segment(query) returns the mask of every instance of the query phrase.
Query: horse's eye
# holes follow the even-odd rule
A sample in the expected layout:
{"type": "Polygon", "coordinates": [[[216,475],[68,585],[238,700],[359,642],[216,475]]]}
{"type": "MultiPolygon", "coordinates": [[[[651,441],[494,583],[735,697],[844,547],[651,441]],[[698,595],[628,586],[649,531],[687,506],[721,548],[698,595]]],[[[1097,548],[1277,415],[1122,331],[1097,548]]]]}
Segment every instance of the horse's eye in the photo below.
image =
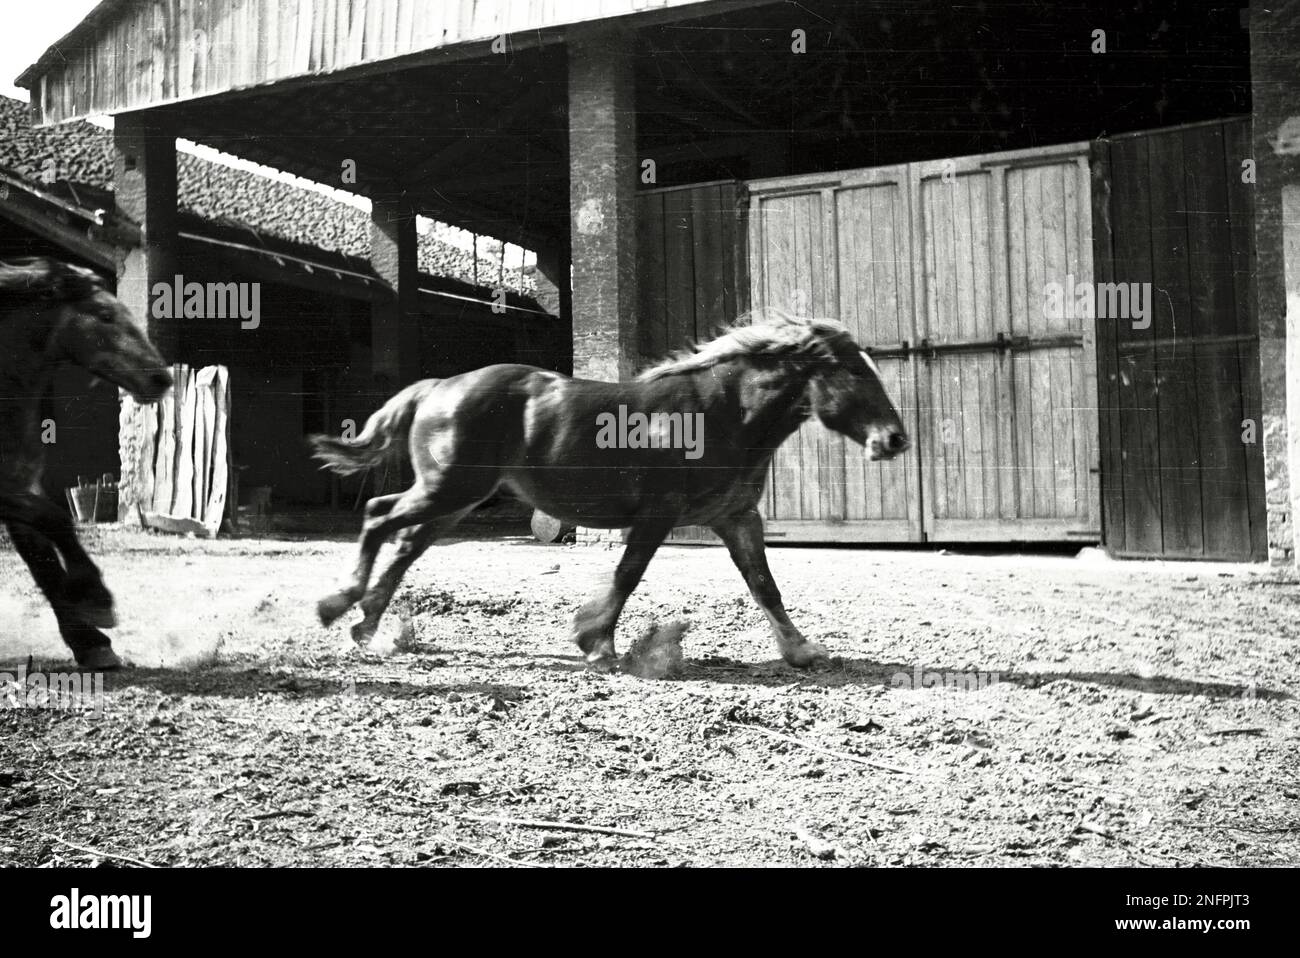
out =
{"type": "Polygon", "coordinates": [[[110,324],[115,323],[115,316],[111,313],[103,313],[98,316],[99,321],[103,323],[110,324]]]}

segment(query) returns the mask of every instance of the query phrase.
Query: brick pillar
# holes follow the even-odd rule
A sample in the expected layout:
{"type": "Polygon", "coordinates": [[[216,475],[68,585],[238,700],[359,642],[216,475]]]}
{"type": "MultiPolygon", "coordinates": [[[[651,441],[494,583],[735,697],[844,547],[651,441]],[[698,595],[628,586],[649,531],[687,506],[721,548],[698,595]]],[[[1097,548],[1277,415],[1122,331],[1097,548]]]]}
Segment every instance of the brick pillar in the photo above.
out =
{"type": "Polygon", "coordinates": [[[568,96],[574,376],[610,381],[631,377],[639,363],[637,328],[637,282],[634,198],[639,170],[635,152],[634,45],[631,34],[607,27],[598,31],[571,29],[568,42],[569,70],[568,96]]]}
{"type": "Polygon", "coordinates": [[[1253,109],[1253,156],[1256,166],[1255,239],[1262,407],[1269,556],[1275,564],[1297,560],[1294,516],[1300,504],[1300,483],[1290,484],[1289,475],[1300,475],[1300,235],[1300,91],[1300,0],[1280,0],[1267,6],[1252,4],[1249,10],[1253,109]]]}
{"type": "MultiPolygon", "coordinates": [[[[145,113],[117,116],[114,127],[114,190],[117,215],[141,226],[141,246],[120,252],[117,264],[117,297],[131,310],[165,358],[173,362],[182,361],[180,321],[155,319],[150,312],[150,292],[159,281],[172,285],[176,272],[177,221],[176,216],[177,192],[175,134],[145,113]]],[[[143,461],[143,439],[154,420],[153,409],[139,407],[130,397],[122,396],[119,423],[119,521],[129,525],[140,525],[139,493],[145,469],[152,467],[143,461]]]]}
{"type": "MultiPolygon", "coordinates": [[[[1283,482],[1289,489],[1289,501],[1284,520],[1291,534],[1290,538],[1280,537],[1279,548],[1275,561],[1283,563],[1289,560],[1300,566],[1300,544],[1295,541],[1297,529],[1294,517],[1300,513],[1300,482],[1285,483],[1290,474],[1300,477],[1300,169],[1293,163],[1287,182],[1282,186],[1281,217],[1282,221],[1286,323],[1286,376],[1287,466],[1283,475],[1283,482]]],[[[1292,102],[1298,111],[1293,121],[1300,133],[1300,102],[1292,102]]],[[[1270,558],[1273,559],[1273,544],[1270,537],[1270,558]]],[[[1266,443],[1265,452],[1267,458],[1270,450],[1266,443]]]]}
{"type": "Polygon", "coordinates": [[[377,274],[393,290],[393,295],[372,305],[372,333],[373,369],[375,376],[390,379],[394,392],[421,377],[418,302],[418,249],[415,214],[397,192],[374,199],[372,204],[371,263],[377,274]]]}

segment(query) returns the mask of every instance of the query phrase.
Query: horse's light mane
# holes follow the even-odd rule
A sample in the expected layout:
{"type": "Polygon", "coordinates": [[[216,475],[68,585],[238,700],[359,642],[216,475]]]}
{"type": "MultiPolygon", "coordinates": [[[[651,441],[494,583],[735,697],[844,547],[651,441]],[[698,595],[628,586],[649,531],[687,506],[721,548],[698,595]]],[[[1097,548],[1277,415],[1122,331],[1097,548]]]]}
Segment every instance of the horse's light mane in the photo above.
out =
{"type": "Polygon", "coordinates": [[[797,317],[774,308],[770,307],[743,315],[711,341],[695,344],[642,371],[637,378],[642,381],[654,380],[673,375],[694,373],[741,356],[768,356],[804,361],[825,361],[834,357],[830,341],[847,332],[842,325],[832,319],[797,317]]]}
{"type": "Polygon", "coordinates": [[[0,261],[0,294],[23,297],[39,296],[50,293],[62,300],[72,300],[85,298],[104,286],[98,276],[91,271],[62,261],[47,257],[23,257],[7,262],[0,261]]]}

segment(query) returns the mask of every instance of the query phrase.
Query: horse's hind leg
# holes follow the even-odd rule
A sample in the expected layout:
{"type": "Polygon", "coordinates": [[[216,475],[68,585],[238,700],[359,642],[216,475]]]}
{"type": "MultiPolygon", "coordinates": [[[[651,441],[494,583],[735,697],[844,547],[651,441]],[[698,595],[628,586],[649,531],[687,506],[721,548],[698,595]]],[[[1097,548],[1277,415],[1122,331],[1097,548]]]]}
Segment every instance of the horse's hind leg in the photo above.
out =
{"type": "MultiPolygon", "coordinates": [[[[100,571],[78,540],[75,527],[70,517],[42,496],[27,494],[20,496],[3,497],[4,515],[12,521],[12,528],[27,528],[44,546],[31,546],[42,556],[51,544],[61,556],[59,595],[64,603],[77,618],[89,625],[107,628],[116,625],[113,598],[103,581],[100,571]]],[[[52,560],[56,565],[60,564],[58,557],[53,555],[52,560]]]]}
{"type": "Polygon", "coordinates": [[[362,598],[365,592],[382,539],[376,540],[368,534],[377,522],[388,515],[394,507],[407,493],[403,492],[369,499],[365,507],[362,532],[359,538],[359,552],[358,561],[348,585],[320,600],[317,606],[318,617],[323,625],[329,626],[362,598]]]}
{"type": "Polygon", "coordinates": [[[439,518],[421,525],[404,529],[398,536],[396,552],[388,565],[369,588],[361,602],[364,618],[351,629],[352,638],[360,645],[366,644],[373,636],[381,619],[405,573],[433,542],[451,530],[471,509],[466,508],[452,515],[439,518]]]}
{"type": "Polygon", "coordinates": [[[632,526],[625,550],[615,571],[610,586],[603,595],[584,604],[575,616],[573,638],[585,655],[588,663],[595,665],[610,665],[616,658],[614,633],[617,621],[628,598],[639,583],[650,561],[672,528],[672,522],[632,526]]]}
{"type": "Polygon", "coordinates": [[[712,525],[713,530],[721,537],[756,601],[765,612],[773,629],[782,657],[792,666],[803,668],[827,659],[827,652],[819,645],[808,642],[790,620],[784,608],[780,592],[774,581],[766,560],[761,518],[755,510],[737,516],[729,517],[712,525]]]}
{"type": "Polygon", "coordinates": [[[367,504],[367,515],[360,538],[358,563],[351,583],[342,590],[323,599],[318,605],[318,613],[323,624],[328,625],[365,595],[379,548],[392,534],[407,527],[424,524],[440,518],[453,517],[451,524],[467,511],[490,495],[496,488],[496,476],[477,478],[469,472],[462,474],[445,474],[439,477],[437,487],[430,487],[419,481],[404,493],[372,500],[367,504]]]}

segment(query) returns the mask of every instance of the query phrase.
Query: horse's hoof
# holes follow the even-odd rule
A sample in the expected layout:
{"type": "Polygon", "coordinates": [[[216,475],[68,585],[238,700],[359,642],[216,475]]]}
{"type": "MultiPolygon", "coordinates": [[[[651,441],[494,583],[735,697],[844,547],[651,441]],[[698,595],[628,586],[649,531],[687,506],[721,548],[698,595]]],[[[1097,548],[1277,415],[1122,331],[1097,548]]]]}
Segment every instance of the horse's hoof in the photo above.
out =
{"type": "Polygon", "coordinates": [[[783,650],[783,657],[788,664],[796,668],[803,669],[830,664],[830,656],[825,648],[815,643],[806,642],[796,646],[788,647],[783,650]]]}
{"type": "Polygon", "coordinates": [[[115,612],[111,600],[107,606],[97,603],[71,606],[70,612],[77,621],[85,625],[100,629],[111,628],[115,627],[117,623],[115,612]]]}
{"type": "Polygon", "coordinates": [[[366,648],[370,643],[374,637],[377,630],[377,624],[369,624],[363,620],[353,625],[351,629],[351,635],[352,639],[356,645],[362,648],[366,648]]]}
{"type": "Polygon", "coordinates": [[[317,612],[319,620],[323,626],[328,627],[349,609],[353,603],[345,593],[339,592],[328,596],[318,601],[317,612]]]}
{"type": "Polygon", "coordinates": [[[587,669],[596,674],[612,674],[620,671],[620,662],[617,656],[613,654],[612,649],[608,653],[599,655],[592,653],[586,657],[587,669]]]}
{"type": "Polygon", "coordinates": [[[109,646],[96,646],[75,655],[75,660],[80,668],[93,671],[113,671],[124,667],[124,663],[109,646]]]}

